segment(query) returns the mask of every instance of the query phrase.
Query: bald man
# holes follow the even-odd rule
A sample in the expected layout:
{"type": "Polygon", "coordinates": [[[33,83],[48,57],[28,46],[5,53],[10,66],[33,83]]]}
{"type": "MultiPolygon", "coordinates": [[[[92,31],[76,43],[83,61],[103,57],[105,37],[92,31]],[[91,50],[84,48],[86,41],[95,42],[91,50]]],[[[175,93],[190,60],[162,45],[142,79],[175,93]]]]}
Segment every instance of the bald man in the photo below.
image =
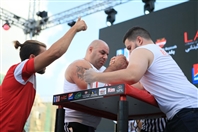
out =
{"type": "MultiPolygon", "coordinates": [[[[128,64],[128,62],[125,57],[125,56],[122,55],[114,57],[111,59],[110,64],[107,69],[104,65],[108,57],[109,51],[109,47],[104,41],[100,40],[95,40],[88,46],[85,57],[82,59],[77,60],[70,64],[66,70],[65,74],[64,87],[64,92],[69,93],[67,92],[71,92],[88,89],[87,88],[87,84],[83,79],[83,75],[85,70],[91,68],[92,68],[96,71],[100,72],[104,72],[113,71],[126,68],[128,64]],[[118,62],[120,63],[115,63],[118,62]]],[[[101,118],[77,111],[66,108],[65,115],[65,131],[68,132],[94,132],[96,128],[100,122],[101,118]]],[[[105,84],[97,82],[93,82],[91,86],[93,88],[101,87],[105,84]]]]}

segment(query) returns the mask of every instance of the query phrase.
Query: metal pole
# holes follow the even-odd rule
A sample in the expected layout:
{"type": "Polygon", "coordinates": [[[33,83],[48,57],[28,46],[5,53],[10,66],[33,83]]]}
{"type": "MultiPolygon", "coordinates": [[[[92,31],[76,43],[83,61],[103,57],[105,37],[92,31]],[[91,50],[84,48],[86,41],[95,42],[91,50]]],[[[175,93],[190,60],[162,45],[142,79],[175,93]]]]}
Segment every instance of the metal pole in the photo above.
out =
{"type": "Polygon", "coordinates": [[[128,101],[126,99],[126,95],[121,95],[120,97],[118,110],[117,121],[117,132],[128,132],[128,101]]]}
{"type": "Polygon", "coordinates": [[[55,132],[64,132],[64,124],[65,112],[65,108],[64,110],[62,106],[59,106],[56,111],[56,115],[55,126],[55,132]]]}

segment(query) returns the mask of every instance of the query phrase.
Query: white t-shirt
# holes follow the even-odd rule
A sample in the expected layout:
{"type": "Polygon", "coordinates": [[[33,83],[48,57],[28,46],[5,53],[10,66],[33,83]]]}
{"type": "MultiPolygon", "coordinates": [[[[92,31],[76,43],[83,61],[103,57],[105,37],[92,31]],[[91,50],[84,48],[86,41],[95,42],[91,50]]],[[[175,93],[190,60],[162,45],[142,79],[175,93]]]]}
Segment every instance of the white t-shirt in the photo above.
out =
{"type": "Polygon", "coordinates": [[[158,103],[160,108],[166,115],[168,119],[171,119],[177,112],[183,108],[198,108],[198,89],[191,83],[189,81],[184,74],[180,68],[170,55],[164,50],[158,46],[154,44],[150,44],[142,46],[141,46],[134,50],[138,50],[139,48],[143,48],[147,49],[153,53],[154,57],[153,61],[142,78],[141,78],[140,82],[149,93],[154,96],[154,97],[158,103]]]}

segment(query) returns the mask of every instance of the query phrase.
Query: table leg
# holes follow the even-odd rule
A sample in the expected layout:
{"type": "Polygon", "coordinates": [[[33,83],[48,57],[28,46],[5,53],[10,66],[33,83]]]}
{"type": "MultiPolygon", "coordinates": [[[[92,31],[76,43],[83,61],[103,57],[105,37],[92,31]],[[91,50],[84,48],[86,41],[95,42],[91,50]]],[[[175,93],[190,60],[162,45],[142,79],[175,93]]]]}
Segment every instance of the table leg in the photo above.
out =
{"type": "Polygon", "coordinates": [[[62,106],[59,106],[56,111],[56,115],[55,126],[55,132],[64,132],[64,124],[65,112],[65,108],[64,110],[62,106]]]}
{"type": "Polygon", "coordinates": [[[128,101],[126,99],[126,95],[121,95],[120,97],[118,110],[117,119],[117,132],[128,132],[128,101]]]}

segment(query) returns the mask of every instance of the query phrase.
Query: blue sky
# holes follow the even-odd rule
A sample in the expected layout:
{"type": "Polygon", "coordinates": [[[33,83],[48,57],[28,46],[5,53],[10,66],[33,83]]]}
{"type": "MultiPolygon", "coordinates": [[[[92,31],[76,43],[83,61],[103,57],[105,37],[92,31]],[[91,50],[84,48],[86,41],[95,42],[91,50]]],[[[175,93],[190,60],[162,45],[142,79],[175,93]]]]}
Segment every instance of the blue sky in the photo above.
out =
{"type": "MultiPolygon", "coordinates": [[[[90,43],[90,42],[99,37],[99,29],[106,27],[106,15],[103,10],[101,11],[81,18],[86,22],[88,27],[87,31],[81,32],[76,35],[71,44],[66,54],[65,54],[59,59],[47,67],[46,74],[44,75],[37,75],[37,92],[44,101],[51,101],[54,94],[62,93],[63,85],[64,74],[65,70],[70,63],[77,59],[80,59],[84,57],[86,49],[90,43]]],[[[10,66],[20,61],[18,55],[19,51],[15,50],[11,42],[16,39],[23,43],[26,37],[23,33],[22,29],[12,26],[10,30],[4,31],[1,27],[0,34],[0,64],[0,72],[5,74],[9,67],[10,66]]],[[[133,0],[121,5],[115,6],[114,8],[117,12],[115,24],[144,15],[143,10],[144,3],[140,0],[133,0]]],[[[72,0],[57,1],[47,0],[49,1],[40,0],[40,9],[36,9],[41,11],[44,10],[48,11],[49,15],[50,16],[57,13],[67,10],[85,3],[90,1],[80,0],[76,0],[70,1],[72,0]]],[[[42,31],[38,37],[34,38],[47,44],[48,48],[57,40],[61,37],[68,31],[70,27],[65,23],[42,31]]],[[[14,13],[27,19],[28,13],[28,8],[29,2],[25,1],[20,1],[22,5],[18,7],[14,6],[14,2],[11,6],[9,3],[13,0],[2,0],[0,3],[0,7],[8,10],[9,11],[14,13]],[[23,6],[24,8],[20,7],[23,6]]],[[[186,1],[188,0],[156,0],[155,7],[155,11],[163,9],[186,1]]],[[[3,26],[4,21],[0,21],[3,26]]]]}

